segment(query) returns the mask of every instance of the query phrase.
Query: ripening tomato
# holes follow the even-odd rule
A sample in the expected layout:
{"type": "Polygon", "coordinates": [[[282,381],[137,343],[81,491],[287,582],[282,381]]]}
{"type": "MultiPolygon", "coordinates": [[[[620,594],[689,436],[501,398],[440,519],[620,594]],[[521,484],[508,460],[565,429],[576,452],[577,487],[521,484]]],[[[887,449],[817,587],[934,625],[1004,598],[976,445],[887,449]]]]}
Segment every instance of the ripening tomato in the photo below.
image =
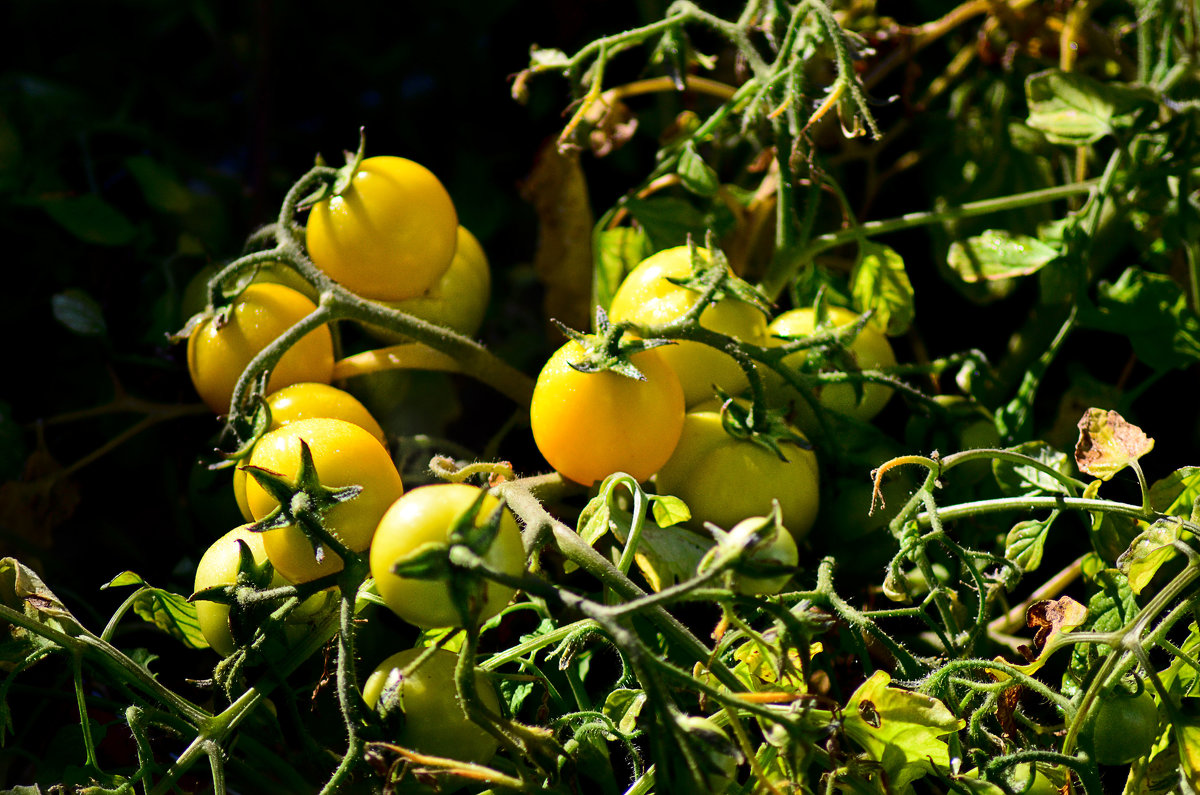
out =
{"type": "MultiPolygon", "coordinates": [[[[380,517],[403,492],[401,478],[387,450],[372,433],[352,423],[333,418],[312,418],[291,422],[265,434],[257,441],[248,464],[268,470],[295,484],[301,461],[301,439],[308,445],[319,480],[323,486],[334,488],[356,485],[363,487],[361,494],[329,509],[324,515],[326,529],[351,550],[360,553],[369,547],[380,517]]],[[[268,557],[277,571],[293,583],[305,582],[342,570],[342,561],[332,550],[323,550],[323,560],[317,561],[312,544],[300,528],[290,525],[263,533],[263,542],[268,557]]],[[[246,484],[247,504],[255,521],[263,519],[278,507],[278,502],[250,476],[246,484]]]]}
{"type": "Polygon", "coordinates": [[[698,528],[709,522],[728,530],[746,518],[769,514],[773,498],[779,501],[783,524],[796,540],[802,539],[813,526],[819,507],[819,472],[815,454],[790,441],[782,441],[779,446],[787,460],[781,460],[774,452],[753,441],[732,436],[723,426],[719,405],[712,401],[687,412],[679,442],[670,458],[658,471],[656,482],[658,493],[679,496],[688,506],[692,515],[692,524],[698,528]]]}
{"type": "MultiPolygon", "coordinates": [[[[609,314],[611,323],[631,322],[647,326],[655,326],[675,321],[694,305],[699,296],[697,292],[675,284],[669,280],[686,278],[692,274],[691,253],[686,245],[659,252],[644,260],[628,274],[613,297],[609,314]]],[[[720,350],[695,341],[682,341],[660,349],[662,356],[677,375],[688,407],[714,397],[714,383],[731,396],[747,390],[748,382],[744,371],[732,357],[720,350]]],[[[766,320],[762,312],[751,304],[732,297],[724,297],[709,306],[700,314],[700,326],[757,345],[766,345],[766,320]]],[[[707,249],[699,248],[698,254],[705,262],[711,256],[707,249]]]]}
{"type": "MultiPolygon", "coordinates": [[[[317,382],[303,382],[286,387],[267,396],[266,400],[271,412],[271,424],[267,430],[273,430],[296,420],[323,417],[339,419],[354,423],[367,430],[386,447],[387,438],[380,425],[365,407],[352,394],[331,385],[317,382]]],[[[233,478],[234,495],[240,511],[247,522],[254,521],[245,497],[247,474],[243,469],[235,468],[233,478]]]]}
{"type": "MultiPolygon", "coordinates": [[[[457,247],[450,266],[433,287],[416,297],[397,302],[384,302],[387,306],[400,310],[468,337],[474,336],[481,326],[489,302],[491,281],[489,264],[485,253],[475,236],[464,227],[458,226],[457,247]]],[[[365,325],[366,331],[381,341],[397,344],[409,340],[405,336],[374,325],[365,325]]]]}
{"type": "MultiPolygon", "coordinates": [[[[865,422],[869,421],[883,409],[894,391],[890,387],[873,383],[862,383],[861,399],[857,399],[854,385],[848,383],[826,384],[818,390],[818,400],[822,406],[865,422]]],[[[894,367],[897,362],[890,343],[885,335],[868,322],[849,345],[848,350],[860,370],[870,370],[894,367]]],[[[811,335],[815,332],[814,313],[812,308],[805,307],[784,312],[768,324],[768,334],[797,337],[811,335]]],[[[781,400],[793,402],[802,416],[807,410],[807,402],[777,376],[773,374],[766,379],[769,389],[781,400]]],[[[832,306],[827,309],[831,329],[854,324],[861,316],[843,307],[832,306]]],[[[807,357],[806,351],[799,351],[786,357],[784,363],[798,368],[807,357]]],[[[776,335],[768,338],[768,345],[777,345],[785,342],[776,335]]]]}
{"type": "Polygon", "coordinates": [[[312,263],[349,290],[371,300],[395,301],[417,297],[433,287],[449,267],[455,252],[458,222],[453,200],[437,177],[425,167],[402,157],[382,156],[363,159],[344,192],[316,203],[307,220],[306,243],[312,263]]]}
{"type": "MultiPolygon", "coordinates": [[[[479,488],[465,484],[438,483],[419,487],[404,494],[387,511],[379,522],[371,548],[370,565],[379,595],[393,612],[409,623],[426,628],[461,625],[461,620],[447,583],[441,580],[408,578],[393,573],[392,566],[424,545],[448,542],[455,521],[469,510],[481,492],[479,488]]],[[[515,577],[525,571],[525,556],[520,530],[511,512],[506,507],[502,514],[498,533],[482,557],[490,567],[515,577]]],[[[491,580],[483,580],[479,621],[485,621],[500,612],[512,598],[514,589],[491,580]]],[[[489,494],[484,499],[474,521],[476,526],[482,526],[499,504],[499,499],[489,494]]]]}
{"type": "MultiPolygon", "coordinates": [[[[494,737],[468,717],[458,692],[455,677],[457,655],[443,649],[435,649],[415,670],[406,670],[427,648],[414,648],[402,651],[387,658],[370,674],[363,685],[362,696],[369,709],[376,710],[385,690],[397,692],[397,706],[402,707],[405,718],[403,727],[394,739],[397,744],[424,754],[483,764],[495,754],[498,744],[494,737]]],[[[500,714],[500,703],[494,686],[483,672],[475,670],[475,689],[482,705],[495,714],[500,714]]]]}
{"type": "MultiPolygon", "coordinates": [[[[201,398],[217,414],[228,412],[235,385],[244,369],[256,355],[290,328],[317,308],[312,301],[291,288],[272,283],[250,284],[233,302],[227,322],[219,327],[213,318],[206,319],[194,329],[188,339],[187,358],[192,381],[201,398]]],[[[328,326],[321,326],[306,334],[285,352],[272,371],[267,387],[269,393],[298,382],[328,382],[332,380],[334,361],[332,337],[328,326]]]]}
{"type": "Polygon", "coordinates": [[[678,379],[658,347],[636,353],[629,358],[645,377],[642,381],[611,371],[583,373],[570,366],[584,357],[585,349],[579,342],[569,341],[552,355],[537,378],[531,402],[531,428],[536,445],[550,465],[566,478],[587,486],[619,470],[642,482],[652,476],[671,455],[683,426],[684,398],[678,379]]]}

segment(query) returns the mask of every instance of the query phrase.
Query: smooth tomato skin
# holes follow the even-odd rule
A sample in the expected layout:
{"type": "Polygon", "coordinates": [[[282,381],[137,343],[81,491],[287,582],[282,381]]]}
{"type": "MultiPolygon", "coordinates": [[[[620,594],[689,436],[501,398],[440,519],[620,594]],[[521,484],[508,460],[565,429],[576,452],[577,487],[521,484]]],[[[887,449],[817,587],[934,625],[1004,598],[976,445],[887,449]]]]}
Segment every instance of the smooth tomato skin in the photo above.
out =
{"type": "MultiPolygon", "coordinates": [[[[820,389],[818,399],[822,406],[867,423],[882,410],[892,395],[893,389],[879,384],[863,383],[861,402],[856,399],[854,386],[850,384],[829,384],[820,389]]],[[[897,362],[890,343],[884,334],[868,323],[851,343],[849,349],[859,368],[864,370],[894,367],[897,362]]],[[[805,307],[784,312],[771,321],[767,328],[769,335],[800,336],[813,335],[815,328],[813,309],[805,307]]],[[[801,415],[808,410],[807,402],[772,371],[765,380],[777,399],[793,401],[801,415]]],[[[828,309],[828,318],[834,327],[843,327],[857,322],[859,315],[845,308],[833,306],[828,309]]],[[[797,367],[807,358],[805,351],[799,351],[783,359],[786,364],[797,367]]],[[[786,341],[774,336],[769,336],[767,345],[779,345],[786,341]]]]}
{"type": "MultiPolygon", "coordinates": [[[[362,492],[356,497],[331,508],[325,515],[326,528],[350,550],[360,553],[369,547],[380,517],[404,493],[401,478],[386,448],[368,431],[352,423],[333,418],[313,418],[295,421],[262,435],[252,452],[249,463],[280,475],[294,483],[300,464],[302,439],[308,444],[319,479],[327,487],[362,486],[362,492]]],[[[342,560],[330,550],[325,550],[324,560],[317,564],[311,543],[298,527],[290,525],[262,533],[266,553],[276,570],[292,583],[305,582],[342,570],[342,560]]],[[[278,507],[278,503],[251,476],[246,483],[247,504],[255,521],[263,519],[278,507]]]]}
{"type": "MultiPolygon", "coordinates": [[[[248,525],[242,525],[228,532],[212,543],[202,556],[197,566],[194,583],[194,592],[218,586],[232,585],[236,583],[240,556],[238,541],[244,542],[249,549],[256,564],[261,565],[267,558],[261,534],[247,530],[248,525]]],[[[230,607],[213,601],[199,600],[194,602],[201,631],[211,648],[223,657],[229,656],[236,648],[231,632],[229,621],[230,607]]],[[[281,586],[287,583],[276,571],[272,581],[272,586],[281,586]]]]}
{"type": "Polygon", "coordinates": [[[450,265],[455,252],[458,222],[453,200],[437,177],[424,166],[401,157],[381,156],[363,159],[344,193],[320,201],[311,209],[306,228],[306,246],[314,264],[349,290],[367,299],[395,301],[416,297],[433,287],[450,265]]]}
{"type": "Polygon", "coordinates": [[[674,453],[658,472],[656,482],[658,493],[675,495],[687,503],[692,515],[691,524],[698,529],[707,521],[729,530],[746,518],[769,514],[773,499],[779,500],[783,524],[797,541],[803,538],[814,524],[819,507],[819,472],[815,454],[789,442],[779,444],[787,463],[760,444],[731,436],[722,425],[719,408],[710,402],[688,412],[680,439],[674,453]]]}
{"type": "Polygon", "coordinates": [[[1079,737],[1080,747],[1089,753],[1099,765],[1126,765],[1149,753],[1158,735],[1158,712],[1156,702],[1148,689],[1143,688],[1138,695],[1132,696],[1120,691],[1101,696],[1098,704],[1081,729],[1079,737]]]}
{"type": "MultiPolygon", "coordinates": [[[[687,278],[692,272],[690,252],[686,245],[660,251],[644,260],[626,276],[613,298],[608,317],[612,323],[630,322],[648,326],[655,326],[676,320],[695,304],[700,294],[674,284],[669,279],[687,278]]],[[[662,356],[676,373],[683,388],[686,405],[690,407],[713,397],[715,384],[731,395],[740,394],[748,388],[748,381],[744,371],[733,358],[718,349],[693,341],[681,341],[660,349],[662,356]]],[[[700,315],[700,326],[753,344],[764,345],[766,340],[766,320],[762,312],[750,304],[731,298],[725,298],[707,307],[700,315]]],[[[706,249],[698,249],[699,255],[706,261],[710,255],[706,249]]]]}
{"type": "MultiPolygon", "coordinates": [[[[454,256],[448,269],[433,286],[420,295],[403,301],[384,302],[386,306],[400,310],[436,325],[448,328],[464,336],[473,337],[481,326],[490,299],[491,281],[489,262],[481,245],[471,232],[461,225],[457,229],[457,245],[454,256]]],[[[375,325],[365,325],[365,329],[372,336],[382,341],[397,344],[408,341],[407,337],[375,325]]]]}
{"type": "Polygon", "coordinates": [[[643,382],[611,371],[583,374],[569,365],[582,358],[584,350],[580,344],[571,340],[552,355],[537,378],[531,402],[531,425],[535,444],[551,466],[566,478],[587,486],[619,470],[642,482],[650,478],[669,458],[678,440],[683,425],[684,396],[677,377],[658,347],[634,354],[630,359],[646,378],[643,382]]]}
{"type": "MultiPolygon", "coordinates": [[[[775,532],[767,542],[756,548],[749,554],[748,561],[756,563],[786,566],[794,568],[798,566],[799,559],[798,548],[791,532],[775,532]]],[[[732,579],[732,589],[737,593],[747,595],[774,595],[782,591],[791,578],[791,574],[757,577],[736,572],[732,579]]],[[[730,531],[731,535],[736,536],[752,533],[762,522],[761,517],[750,517],[737,523],[730,531]]]]}
{"type": "MultiPolygon", "coordinates": [[[[424,544],[447,542],[455,519],[468,510],[479,494],[479,488],[470,485],[442,483],[418,487],[406,493],[390,507],[379,522],[371,548],[370,567],[380,596],[392,611],[407,622],[423,628],[457,626],[461,623],[447,584],[440,580],[427,580],[400,577],[391,571],[392,565],[424,544]]],[[[525,572],[525,555],[520,530],[511,512],[505,508],[497,535],[483,558],[493,568],[515,576],[525,572]]],[[[500,612],[512,598],[514,590],[495,581],[485,581],[484,601],[478,620],[485,621],[500,612]]],[[[500,502],[495,496],[487,495],[476,517],[475,526],[481,526],[500,502]]]]}
{"type": "MultiPolygon", "coordinates": [[[[204,266],[191,277],[185,287],[180,301],[182,318],[186,319],[206,309],[208,301],[208,281],[222,269],[223,264],[214,262],[204,266]]],[[[319,295],[315,287],[305,280],[297,271],[283,263],[269,262],[260,266],[253,276],[251,283],[276,283],[289,287],[306,296],[315,303],[319,295]]],[[[244,272],[238,282],[249,278],[249,272],[244,272]]]]}
{"type": "MultiPolygon", "coordinates": [[[[493,736],[469,719],[459,698],[455,680],[456,655],[443,649],[437,649],[421,665],[402,680],[400,693],[406,718],[403,728],[394,740],[400,745],[426,754],[483,764],[496,754],[498,743],[493,736]]],[[[387,658],[367,677],[362,690],[363,698],[369,709],[375,710],[392,670],[403,670],[426,649],[415,648],[402,651],[387,658]]],[[[500,703],[494,686],[483,672],[475,672],[475,687],[480,700],[490,711],[500,715],[500,703]]]]}
{"type": "MultiPolygon", "coordinates": [[[[224,414],[229,410],[235,384],[245,368],[256,355],[295,324],[315,310],[317,305],[295,290],[275,283],[255,283],[248,286],[233,303],[228,322],[218,328],[211,318],[199,324],[189,336],[187,350],[188,367],[194,386],[202,399],[216,414],[224,414]]],[[[332,380],[334,361],[332,337],[328,326],[322,326],[306,334],[281,357],[271,374],[267,387],[268,393],[298,382],[328,382],[332,380]]]]}
{"type": "MultiPolygon", "coordinates": [[[[296,420],[323,417],[339,419],[353,423],[367,430],[386,447],[387,437],[380,425],[360,401],[348,392],[328,384],[317,382],[303,382],[288,386],[267,396],[266,400],[271,412],[271,424],[267,430],[273,430],[296,420]]],[[[246,497],[247,473],[239,468],[235,468],[233,478],[234,495],[240,511],[247,522],[254,521],[246,497]]]]}

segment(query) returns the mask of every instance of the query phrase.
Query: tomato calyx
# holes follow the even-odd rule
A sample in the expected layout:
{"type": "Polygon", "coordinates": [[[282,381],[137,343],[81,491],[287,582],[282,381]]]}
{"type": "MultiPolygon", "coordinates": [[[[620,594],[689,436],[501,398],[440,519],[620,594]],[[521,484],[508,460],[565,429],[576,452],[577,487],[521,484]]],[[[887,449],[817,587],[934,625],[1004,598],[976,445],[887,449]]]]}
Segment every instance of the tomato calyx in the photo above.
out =
{"type": "Polygon", "coordinates": [[[316,562],[323,562],[328,546],[344,560],[352,553],[327,530],[322,521],[322,516],[335,505],[354,499],[362,493],[362,486],[356,485],[334,488],[324,486],[319,480],[309,445],[301,438],[300,443],[300,463],[295,482],[291,482],[277,473],[259,466],[245,465],[239,467],[253,478],[278,503],[277,507],[261,520],[248,527],[253,532],[262,532],[292,526],[299,527],[312,545],[316,562]]]}
{"type": "Polygon", "coordinates": [[[575,330],[556,320],[552,320],[566,336],[579,345],[585,351],[581,358],[567,363],[571,368],[582,373],[596,373],[608,371],[639,381],[647,381],[646,377],[632,362],[630,357],[643,351],[675,343],[671,340],[655,338],[645,339],[629,337],[627,325],[610,323],[606,313],[599,305],[596,309],[596,334],[586,334],[575,330]]]}
{"type": "Polygon", "coordinates": [[[758,289],[735,274],[730,267],[727,258],[717,245],[711,230],[707,234],[706,247],[709,254],[707,258],[700,256],[698,248],[689,235],[688,244],[692,271],[691,275],[684,277],[665,277],[667,281],[674,285],[700,294],[701,298],[698,314],[707,306],[726,299],[734,300],[753,305],[769,319],[771,315],[771,303],[758,289]]]}
{"type": "Polygon", "coordinates": [[[721,401],[720,412],[722,427],[732,437],[757,444],[771,452],[785,463],[790,463],[782,448],[783,443],[793,444],[804,450],[813,450],[811,443],[787,423],[782,411],[737,400],[718,389],[718,396],[721,401]]]}
{"type": "Polygon", "coordinates": [[[736,584],[736,575],[762,580],[790,575],[795,569],[795,563],[789,563],[769,555],[769,551],[781,538],[791,541],[791,534],[783,524],[779,500],[773,500],[771,510],[767,515],[747,518],[728,530],[721,528],[710,522],[705,522],[705,527],[714,537],[716,545],[707,552],[697,566],[697,574],[702,575],[716,567],[726,572],[726,582],[732,586],[736,584]]]}
{"type": "MultiPolygon", "coordinates": [[[[357,173],[365,155],[365,127],[360,127],[360,136],[357,150],[353,153],[347,150],[342,152],[346,162],[345,165],[337,169],[333,180],[323,179],[314,192],[300,200],[296,209],[301,210],[310,208],[321,201],[331,197],[343,195],[350,187],[353,179],[357,173]]],[[[323,158],[318,154],[315,160],[315,166],[321,167],[326,165],[323,158]]]]}

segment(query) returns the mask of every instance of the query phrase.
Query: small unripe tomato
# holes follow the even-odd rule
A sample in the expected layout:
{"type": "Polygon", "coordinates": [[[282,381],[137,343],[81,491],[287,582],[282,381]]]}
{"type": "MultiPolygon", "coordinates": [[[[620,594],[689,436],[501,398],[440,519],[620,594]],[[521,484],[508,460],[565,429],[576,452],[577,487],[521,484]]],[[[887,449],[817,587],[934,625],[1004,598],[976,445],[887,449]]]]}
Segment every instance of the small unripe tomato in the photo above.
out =
{"type": "MultiPolygon", "coordinates": [[[[240,560],[239,541],[246,544],[256,565],[262,565],[267,559],[261,534],[249,531],[244,524],[228,532],[212,543],[202,556],[197,566],[194,583],[194,592],[220,586],[236,584],[240,560]]],[[[237,647],[232,637],[229,620],[230,606],[221,603],[205,600],[195,600],[195,604],[200,630],[213,650],[225,658],[237,647]]],[[[282,586],[287,582],[276,572],[271,583],[275,586],[282,586]]]]}
{"type": "MultiPolygon", "coordinates": [[[[249,464],[272,472],[295,484],[301,461],[301,439],[308,445],[319,480],[323,486],[335,488],[357,485],[363,490],[356,497],[331,507],[323,516],[326,529],[351,551],[362,552],[369,547],[380,517],[403,492],[401,478],[387,450],[370,432],[353,423],[331,418],[312,418],[292,422],[263,435],[255,446],[249,464]]],[[[265,550],[276,570],[293,583],[306,582],[341,570],[344,562],[331,550],[324,550],[323,560],[318,563],[311,543],[300,527],[289,525],[262,533],[265,550]]],[[[247,504],[255,521],[264,519],[280,504],[250,476],[246,485],[247,504]]]]}
{"type": "MultiPolygon", "coordinates": [[[[489,265],[485,252],[473,234],[460,225],[458,229],[456,251],[449,267],[436,283],[422,294],[402,301],[384,302],[386,306],[400,310],[468,337],[474,336],[481,326],[489,302],[491,278],[489,265]]],[[[364,328],[370,335],[382,341],[396,344],[408,341],[408,337],[368,323],[364,328]]]]}
{"type": "MultiPolygon", "coordinates": [[[[782,525],[768,524],[768,517],[748,517],[733,526],[725,543],[743,547],[751,535],[757,533],[765,534],[764,541],[752,549],[745,558],[746,563],[794,568],[798,565],[799,559],[798,547],[791,533],[782,525]]],[[[731,584],[734,591],[741,594],[773,595],[779,593],[791,579],[791,574],[787,573],[771,576],[755,576],[738,572],[733,575],[731,584]]]]}
{"type": "Polygon", "coordinates": [[[453,200],[437,177],[424,166],[402,157],[380,156],[363,159],[344,192],[319,201],[311,210],[306,225],[306,246],[314,264],[350,291],[371,300],[392,301],[414,298],[432,287],[449,267],[455,251],[458,222],[453,200]]]}
{"type": "MultiPolygon", "coordinates": [[[[694,305],[700,294],[669,280],[689,277],[692,273],[691,253],[687,245],[661,251],[644,260],[627,275],[613,297],[609,314],[611,323],[631,322],[647,326],[655,326],[675,321],[694,305]]],[[[675,372],[683,389],[686,405],[690,407],[714,397],[714,384],[732,396],[748,389],[748,380],[742,367],[728,353],[696,341],[680,341],[659,349],[663,358],[675,372]]],[[[766,344],[766,320],[762,312],[752,304],[727,296],[705,308],[699,318],[701,327],[757,345],[766,344]]],[[[698,255],[706,262],[711,256],[707,249],[699,248],[698,255]]]]}
{"type": "Polygon", "coordinates": [[[1079,745],[1100,765],[1126,765],[1149,753],[1158,735],[1158,712],[1156,703],[1150,692],[1144,687],[1138,695],[1131,695],[1120,686],[1109,693],[1100,695],[1098,702],[1080,730],[1079,745]]]}
{"type": "MultiPolygon", "coordinates": [[[[371,546],[370,567],[380,596],[391,610],[407,622],[425,628],[460,626],[461,619],[448,585],[444,580],[408,578],[393,573],[392,566],[425,545],[447,543],[456,521],[468,511],[480,494],[479,488],[465,484],[439,483],[414,488],[395,501],[380,520],[371,546]]],[[[491,567],[515,577],[525,571],[525,556],[520,530],[511,512],[506,507],[501,515],[499,529],[490,546],[480,557],[491,567]]],[[[500,612],[512,598],[514,589],[494,581],[484,579],[480,581],[478,621],[485,621],[500,612]]],[[[473,522],[482,527],[499,504],[497,497],[486,495],[473,522]]]]}
{"type": "MultiPolygon", "coordinates": [[[[317,382],[305,382],[288,386],[267,396],[266,401],[271,413],[270,431],[297,420],[324,417],[344,420],[360,426],[371,433],[386,447],[387,443],[386,435],[380,425],[360,401],[349,393],[331,385],[317,382]]],[[[238,507],[247,522],[254,521],[245,497],[247,477],[245,470],[235,467],[233,478],[233,490],[238,507]]]]}
{"type": "MultiPolygon", "coordinates": [[[[498,741],[483,728],[470,720],[460,699],[455,679],[456,655],[443,649],[436,649],[416,668],[401,678],[399,673],[428,649],[412,648],[387,657],[367,678],[361,691],[368,708],[376,710],[387,686],[398,687],[399,702],[402,706],[405,718],[403,727],[394,739],[397,744],[424,754],[483,764],[492,758],[498,747],[498,741]]],[[[475,689],[481,703],[493,713],[500,714],[500,704],[495,688],[484,673],[477,670],[475,674],[475,689]]]]}
{"type": "MultiPolygon", "coordinates": [[[[856,398],[855,385],[847,383],[826,384],[818,390],[818,399],[821,405],[864,422],[870,421],[883,409],[894,391],[890,387],[873,383],[862,383],[861,399],[856,398]]],[[[849,352],[861,370],[889,368],[896,365],[896,359],[890,343],[884,334],[868,322],[849,345],[849,352]]],[[[814,309],[805,307],[784,312],[768,324],[768,334],[795,337],[812,335],[816,331],[814,309]]],[[[809,411],[807,401],[773,372],[765,378],[769,391],[779,400],[793,402],[801,415],[809,411]]],[[[828,319],[834,328],[852,325],[860,316],[848,309],[831,305],[828,309],[828,319]]],[[[806,351],[798,351],[782,360],[789,366],[798,367],[807,357],[806,351]]],[[[769,336],[767,345],[780,345],[786,342],[777,336],[769,336]]]]}
{"type": "Polygon", "coordinates": [[[677,496],[687,504],[692,514],[692,524],[700,529],[706,521],[728,530],[749,517],[766,515],[771,509],[773,500],[778,499],[783,524],[797,540],[803,539],[814,523],[819,509],[819,471],[815,454],[793,442],[784,441],[779,444],[786,461],[767,448],[750,440],[735,438],[723,426],[719,405],[707,402],[688,412],[679,441],[669,460],[660,469],[656,477],[657,492],[677,496]]]}
{"type": "Polygon", "coordinates": [[[611,371],[583,373],[570,366],[586,353],[579,343],[571,340],[552,355],[537,378],[530,407],[531,428],[536,446],[552,467],[566,478],[587,486],[621,470],[641,482],[650,478],[671,456],[683,425],[684,397],[678,379],[658,347],[636,353],[629,358],[645,377],[642,381],[611,371]]]}
{"type": "MultiPolygon", "coordinates": [[[[190,333],[187,350],[188,368],[194,385],[202,400],[217,414],[228,412],[235,385],[244,369],[259,352],[316,309],[313,302],[293,289],[274,283],[255,283],[248,286],[232,303],[227,322],[220,326],[211,318],[204,320],[190,333]]],[[[332,378],[334,362],[332,337],[328,326],[322,326],[309,332],[284,353],[274,368],[268,382],[267,391],[272,392],[298,382],[329,382],[332,378]]]]}

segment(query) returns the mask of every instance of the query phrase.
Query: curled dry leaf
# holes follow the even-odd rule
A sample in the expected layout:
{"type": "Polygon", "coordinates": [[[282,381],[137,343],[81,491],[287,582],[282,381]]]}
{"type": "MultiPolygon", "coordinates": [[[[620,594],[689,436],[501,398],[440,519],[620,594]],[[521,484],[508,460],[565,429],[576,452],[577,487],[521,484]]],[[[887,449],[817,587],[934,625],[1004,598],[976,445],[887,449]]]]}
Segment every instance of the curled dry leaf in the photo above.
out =
{"type": "Polygon", "coordinates": [[[1154,441],[1138,427],[1129,423],[1116,411],[1089,408],[1078,423],[1080,434],[1075,450],[1076,464],[1082,472],[1106,481],[1153,449],[1154,441]]]}
{"type": "Polygon", "coordinates": [[[1086,621],[1088,613],[1087,608],[1082,604],[1067,595],[1055,600],[1045,600],[1034,603],[1028,608],[1026,616],[1027,626],[1035,628],[1034,644],[1037,649],[1042,649],[1053,634],[1068,632],[1080,626],[1086,621]]]}

